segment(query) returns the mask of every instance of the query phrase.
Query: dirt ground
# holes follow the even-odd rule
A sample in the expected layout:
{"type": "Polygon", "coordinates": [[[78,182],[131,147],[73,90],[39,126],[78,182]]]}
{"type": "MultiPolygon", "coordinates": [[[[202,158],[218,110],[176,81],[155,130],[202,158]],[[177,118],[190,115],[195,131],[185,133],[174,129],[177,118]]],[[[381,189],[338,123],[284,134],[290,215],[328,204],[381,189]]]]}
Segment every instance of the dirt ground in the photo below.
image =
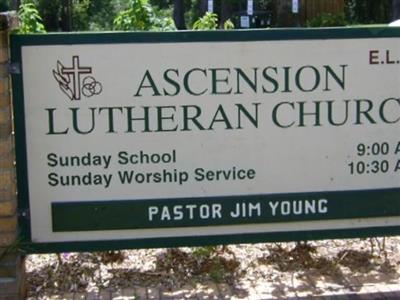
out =
{"type": "Polygon", "coordinates": [[[341,292],[356,292],[374,285],[400,286],[400,237],[331,240],[297,243],[246,244],[211,247],[132,250],[105,252],[48,254],[44,255],[31,255],[27,257],[26,264],[28,288],[28,296],[32,298],[43,298],[66,293],[91,293],[103,290],[118,290],[134,287],[161,288],[168,291],[173,291],[181,288],[214,285],[225,287],[239,298],[245,298],[255,291],[268,289],[269,296],[278,298],[305,295],[323,295],[341,292]]]}

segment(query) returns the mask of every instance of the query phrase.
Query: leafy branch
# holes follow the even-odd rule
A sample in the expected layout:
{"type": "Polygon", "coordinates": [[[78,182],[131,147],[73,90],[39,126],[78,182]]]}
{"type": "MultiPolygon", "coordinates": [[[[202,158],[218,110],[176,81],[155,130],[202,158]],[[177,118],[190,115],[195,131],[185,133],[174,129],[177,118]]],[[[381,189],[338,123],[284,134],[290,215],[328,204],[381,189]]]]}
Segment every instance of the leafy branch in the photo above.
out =
{"type": "Polygon", "coordinates": [[[21,33],[25,34],[32,33],[45,33],[46,31],[44,26],[42,22],[44,22],[43,21],[34,3],[28,2],[26,3],[22,3],[19,8],[18,14],[20,21],[20,27],[18,32],[21,33]]]}

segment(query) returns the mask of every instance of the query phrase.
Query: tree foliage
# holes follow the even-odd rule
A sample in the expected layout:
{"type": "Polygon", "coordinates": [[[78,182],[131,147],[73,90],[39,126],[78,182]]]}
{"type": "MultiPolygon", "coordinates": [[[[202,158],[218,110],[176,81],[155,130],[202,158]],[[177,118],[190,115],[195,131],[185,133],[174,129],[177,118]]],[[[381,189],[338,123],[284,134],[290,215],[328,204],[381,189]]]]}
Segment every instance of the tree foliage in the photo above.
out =
{"type": "Polygon", "coordinates": [[[392,7],[392,20],[395,20],[400,19],[400,0],[393,0],[392,7]]]}
{"type": "Polygon", "coordinates": [[[20,21],[20,25],[19,32],[24,34],[29,33],[42,33],[46,32],[45,29],[44,25],[42,23],[42,18],[41,18],[37,9],[34,3],[28,2],[26,3],[22,3],[20,6],[18,13],[20,21]]]}
{"type": "Polygon", "coordinates": [[[131,0],[130,7],[127,9],[120,12],[114,20],[114,28],[117,30],[149,30],[152,26],[151,20],[153,12],[150,5],[144,0],[131,0]]]}
{"type": "Polygon", "coordinates": [[[7,0],[0,0],[0,11],[5,11],[9,10],[9,5],[7,0]]]}
{"type": "Polygon", "coordinates": [[[118,0],[120,1],[112,0],[85,0],[90,2],[87,11],[89,27],[89,30],[111,30],[113,27],[113,22],[116,15],[121,11],[128,8],[129,4],[129,0],[118,0]]]}
{"type": "MultiPolygon", "coordinates": [[[[207,0],[30,0],[29,2],[34,3],[43,19],[43,23],[48,31],[63,31],[72,24],[72,30],[77,31],[110,30],[116,28],[120,30],[174,30],[175,26],[171,19],[175,11],[175,20],[179,29],[192,28],[193,24],[197,22],[196,29],[203,27],[209,29],[214,28],[224,28],[224,22],[230,18],[235,21],[239,14],[246,14],[247,0],[214,0],[214,13],[218,15],[217,27],[209,17],[198,22],[199,18],[203,18],[207,9],[207,0]],[[72,14],[72,22],[69,22],[68,9],[72,14]]],[[[309,25],[316,26],[327,26],[331,24],[341,25],[346,24],[388,23],[395,15],[393,11],[395,7],[394,3],[400,0],[346,0],[345,21],[342,15],[323,15],[319,18],[309,21],[309,25]]],[[[269,0],[254,0],[254,11],[269,11],[276,12],[277,5],[281,1],[269,0]]],[[[14,1],[0,0],[0,9],[4,10],[9,8],[9,4],[14,1]]],[[[276,14],[271,17],[274,23],[278,22],[276,14]]]]}
{"type": "Polygon", "coordinates": [[[59,31],[63,28],[61,27],[62,15],[62,1],[60,0],[35,0],[34,2],[36,5],[43,19],[43,22],[48,31],[59,31]]]}
{"type": "MultiPolygon", "coordinates": [[[[218,15],[214,13],[208,12],[206,12],[204,16],[198,19],[193,25],[193,30],[213,30],[217,29],[218,25],[218,15]]],[[[230,30],[235,28],[233,22],[229,19],[224,22],[223,27],[226,30],[230,30]]]]}
{"type": "Polygon", "coordinates": [[[354,24],[363,24],[384,23],[388,23],[391,19],[392,11],[392,0],[366,0],[346,0],[346,5],[348,17],[349,22],[354,24]]]}
{"type": "Polygon", "coordinates": [[[157,31],[162,31],[175,30],[174,23],[170,17],[157,16],[154,11],[151,5],[145,0],[130,0],[130,5],[127,9],[122,11],[118,14],[114,20],[114,30],[121,30],[125,31],[134,30],[146,31],[150,30],[157,31]]]}
{"type": "Polygon", "coordinates": [[[307,26],[310,27],[331,27],[344,26],[348,25],[348,22],[344,14],[337,14],[323,13],[312,19],[307,22],[307,26]]]}

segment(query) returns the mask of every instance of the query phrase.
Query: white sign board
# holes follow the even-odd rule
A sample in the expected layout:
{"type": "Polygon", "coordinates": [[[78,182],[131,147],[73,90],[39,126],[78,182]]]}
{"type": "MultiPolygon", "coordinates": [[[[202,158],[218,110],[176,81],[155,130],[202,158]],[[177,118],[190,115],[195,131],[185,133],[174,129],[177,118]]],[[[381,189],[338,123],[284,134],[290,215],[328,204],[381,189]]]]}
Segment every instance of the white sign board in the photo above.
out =
{"type": "Polygon", "coordinates": [[[250,17],[248,16],[241,16],[240,18],[240,22],[241,28],[249,28],[250,26],[250,17]]]}
{"type": "Polygon", "coordinates": [[[207,9],[208,12],[213,12],[214,9],[213,4],[214,6],[214,1],[212,0],[208,0],[208,4],[207,9]]]}
{"type": "Polygon", "coordinates": [[[292,0],[292,13],[296,14],[299,13],[299,4],[298,0],[292,0]]]}
{"type": "Polygon", "coordinates": [[[249,16],[253,15],[254,11],[253,6],[253,0],[248,0],[247,3],[247,13],[249,16]]]}
{"type": "Polygon", "coordinates": [[[28,193],[32,242],[39,243],[78,241],[127,240],[178,237],[220,235],[394,226],[400,226],[400,218],[395,212],[383,219],[376,210],[371,212],[372,219],[363,219],[359,208],[375,193],[392,193],[398,199],[400,183],[400,85],[400,38],[323,39],[198,42],[137,43],[125,42],[90,44],[22,45],[21,50],[25,126],[28,193]],[[367,191],[359,202],[356,194],[367,191]],[[350,204],[347,212],[341,209],[350,204]],[[79,219],[86,210],[88,215],[79,219]],[[111,215],[114,210],[120,215],[111,215]]]}

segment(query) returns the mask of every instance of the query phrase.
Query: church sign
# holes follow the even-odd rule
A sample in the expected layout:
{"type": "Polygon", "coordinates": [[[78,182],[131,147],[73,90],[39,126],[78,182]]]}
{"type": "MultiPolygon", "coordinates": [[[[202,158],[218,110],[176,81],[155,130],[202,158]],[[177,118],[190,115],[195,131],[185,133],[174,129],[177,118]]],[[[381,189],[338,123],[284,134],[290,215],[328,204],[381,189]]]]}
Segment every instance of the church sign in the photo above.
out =
{"type": "Polygon", "coordinates": [[[30,251],[55,251],[213,244],[218,243],[273,241],[400,234],[400,28],[377,27],[321,30],[274,30],[217,32],[57,34],[12,36],[12,64],[20,67],[13,75],[13,84],[19,199],[23,240],[28,242],[30,251]]]}

